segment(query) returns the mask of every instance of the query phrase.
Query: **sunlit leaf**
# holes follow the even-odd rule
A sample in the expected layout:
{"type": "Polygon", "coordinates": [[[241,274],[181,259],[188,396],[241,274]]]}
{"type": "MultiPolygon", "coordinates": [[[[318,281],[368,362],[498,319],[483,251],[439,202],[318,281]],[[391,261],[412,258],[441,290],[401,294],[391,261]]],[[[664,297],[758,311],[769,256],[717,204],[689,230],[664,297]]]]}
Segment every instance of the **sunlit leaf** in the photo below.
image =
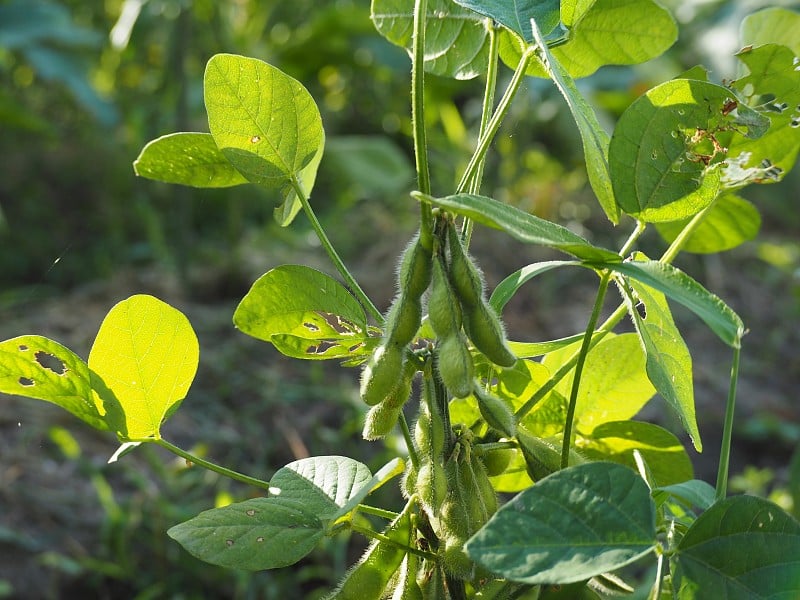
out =
{"type": "Polygon", "coordinates": [[[0,392],[42,400],[58,405],[96,429],[105,430],[109,428],[104,418],[105,411],[101,405],[96,405],[92,396],[89,370],[85,362],[70,350],[55,341],[41,336],[25,335],[0,342],[0,392]]]}
{"type": "Polygon", "coordinates": [[[716,503],[697,519],[679,542],[672,566],[673,584],[676,596],[682,600],[704,600],[708,598],[725,598],[729,600],[753,600],[757,599],[786,600],[800,596],[800,523],[774,504],[764,499],[752,496],[737,496],[716,503]]]}
{"type": "Polygon", "coordinates": [[[134,169],[137,175],[164,182],[203,188],[211,188],[228,187],[248,183],[247,179],[240,174],[218,148],[212,136],[206,133],[190,133],[186,132],[166,135],[147,143],[134,163],[134,169]]]}
{"type": "Polygon", "coordinates": [[[800,55],[800,37],[798,33],[800,29],[800,13],[778,6],[763,9],[746,16],[743,20],[741,26],[741,42],[743,46],[768,44],[769,43],[787,46],[796,54],[800,55]]]}
{"type": "MultiPolygon", "coordinates": [[[[484,73],[488,62],[488,51],[489,41],[484,18],[472,11],[461,7],[449,0],[428,0],[425,24],[425,70],[436,75],[452,77],[459,79],[471,79],[484,73]]],[[[372,0],[371,15],[378,32],[392,43],[410,51],[412,43],[414,0],[372,0]]]]}
{"type": "MultiPolygon", "coordinates": [[[[760,229],[761,219],[760,214],[754,205],[741,197],[729,193],[719,196],[700,224],[691,233],[682,247],[682,251],[693,253],[717,253],[734,248],[747,241],[754,239],[760,229]]],[[[679,221],[660,223],[656,225],[657,230],[668,243],[674,241],[691,219],[685,219],[679,221]]]]}
{"type": "Polygon", "coordinates": [[[181,312],[160,300],[149,295],[135,295],[115,305],[105,317],[90,352],[88,363],[96,406],[119,406],[122,414],[107,413],[106,419],[121,441],[135,441],[160,438],[160,425],[179,405],[187,393],[196,373],[199,357],[199,348],[197,338],[188,320],[181,312]]]}
{"type": "Polygon", "coordinates": [[[656,544],[655,509],[646,484],[634,471],[615,463],[594,462],[561,470],[543,479],[502,506],[482,529],[466,543],[465,550],[471,558],[491,572],[511,580],[529,584],[552,583],[566,584],[580,581],[621,567],[652,551],[656,544]]]}

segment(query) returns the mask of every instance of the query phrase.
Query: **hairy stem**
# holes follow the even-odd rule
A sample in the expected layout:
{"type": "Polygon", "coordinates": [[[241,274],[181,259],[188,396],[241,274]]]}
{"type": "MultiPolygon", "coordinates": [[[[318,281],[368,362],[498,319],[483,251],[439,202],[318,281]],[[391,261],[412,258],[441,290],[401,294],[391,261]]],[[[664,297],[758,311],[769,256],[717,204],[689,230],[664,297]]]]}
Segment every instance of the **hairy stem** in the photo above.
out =
{"type": "Polygon", "coordinates": [[[355,523],[351,523],[351,529],[363,535],[371,540],[375,540],[393,545],[397,547],[401,548],[411,554],[414,554],[422,558],[437,560],[438,556],[435,554],[421,550],[420,549],[403,544],[392,539],[383,534],[366,527],[364,527],[355,523]]]}
{"type": "Polygon", "coordinates": [[[359,511],[364,513],[373,515],[382,518],[386,519],[391,520],[395,519],[398,515],[398,513],[369,505],[360,504],[358,508],[359,511]]]}
{"type": "Polygon", "coordinates": [[[333,246],[312,208],[307,194],[297,177],[293,177],[291,184],[301,203],[303,209],[323,247],[347,286],[379,324],[383,324],[385,320],[383,315],[372,302],[347,268],[333,246]]]}
{"type": "Polygon", "coordinates": [[[419,459],[415,446],[414,448],[413,438],[410,430],[409,425],[404,413],[401,411],[399,418],[399,422],[403,437],[407,447],[410,459],[414,469],[419,470],[419,459]]]}
{"type": "Polygon", "coordinates": [[[162,447],[192,463],[237,481],[263,489],[269,490],[269,482],[252,477],[243,474],[221,466],[196,456],[174,445],[162,438],[151,441],[162,447]]]}
{"type": "Polygon", "coordinates": [[[717,501],[723,500],[727,494],[728,473],[729,469],[733,422],[741,350],[737,347],[734,351],[724,423],[716,485],[716,494],[715,496],[717,501]]]}
{"type": "MultiPolygon", "coordinates": [[[[427,137],[425,125],[424,94],[424,59],[425,37],[425,24],[427,12],[427,0],[415,0],[412,41],[412,63],[411,86],[412,118],[412,130],[418,186],[419,191],[426,194],[431,194],[431,186],[427,150],[427,137]]],[[[420,226],[422,234],[426,234],[431,222],[431,206],[423,202],[420,204],[420,226]]]]}
{"type": "Polygon", "coordinates": [[[566,417],[561,457],[561,469],[569,467],[569,451],[571,444],[575,413],[580,382],[587,355],[590,349],[594,331],[601,312],[611,275],[611,271],[606,271],[602,276],[594,305],[577,358],[566,417]]]}

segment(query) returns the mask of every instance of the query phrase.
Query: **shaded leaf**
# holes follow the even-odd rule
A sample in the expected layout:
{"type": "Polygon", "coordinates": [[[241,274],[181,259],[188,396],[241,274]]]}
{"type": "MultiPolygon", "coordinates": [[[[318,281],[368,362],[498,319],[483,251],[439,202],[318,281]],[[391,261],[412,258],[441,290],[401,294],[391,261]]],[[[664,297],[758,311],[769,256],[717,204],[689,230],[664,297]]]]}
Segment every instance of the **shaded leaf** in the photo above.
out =
{"type": "Polygon", "coordinates": [[[42,400],[58,405],[96,429],[105,430],[109,428],[105,420],[102,405],[95,405],[92,395],[89,370],[85,362],[69,349],[46,337],[31,335],[25,335],[0,342],[0,392],[42,400]]]}
{"type": "Polygon", "coordinates": [[[652,551],[656,544],[655,509],[646,484],[636,473],[625,467],[612,463],[596,462],[563,469],[541,480],[500,508],[484,527],[466,543],[465,550],[472,559],[495,574],[526,584],[555,583],[574,583],[621,567],[652,551]]]}
{"type": "Polygon", "coordinates": [[[531,20],[534,19],[543,36],[549,34],[559,24],[560,18],[559,0],[513,0],[509,1],[495,0],[453,0],[456,4],[491,18],[519,35],[529,44],[536,42],[536,36],[531,27],[531,20]]]}
{"type": "Polygon", "coordinates": [[[122,441],[138,441],[160,438],[160,425],[179,405],[187,393],[196,373],[199,357],[199,348],[197,338],[188,320],[181,312],[160,300],[149,295],[134,295],[114,306],[105,317],[90,352],[88,363],[96,405],[118,405],[122,412],[118,415],[108,412],[107,422],[122,441]]]}
{"type": "Polygon", "coordinates": [[[480,224],[504,231],[519,241],[546,246],[566,252],[585,260],[621,260],[618,254],[606,249],[595,247],[583,238],[562,226],[522,211],[514,207],[484,196],[469,194],[459,194],[437,198],[417,192],[412,192],[415,198],[459,215],[467,217],[480,224]]]}
{"type": "MultiPolygon", "coordinates": [[[[719,196],[711,208],[704,216],[703,220],[692,232],[682,247],[682,251],[693,253],[717,253],[734,248],[747,241],[754,239],[760,229],[761,219],[759,212],[753,204],[735,194],[727,193],[719,196]]],[[[656,224],[656,228],[665,240],[670,243],[675,240],[692,218],[656,224]]]]}
{"type": "Polygon", "coordinates": [[[527,265],[508,276],[498,284],[492,293],[489,301],[492,306],[499,314],[505,306],[525,283],[542,274],[554,269],[566,266],[580,266],[582,263],[575,261],[545,261],[527,265]]]}
{"type": "Polygon", "coordinates": [[[248,183],[246,179],[238,172],[218,148],[212,136],[206,133],[191,133],[187,132],[166,135],[151,141],[143,149],[134,163],[134,169],[137,175],[164,182],[203,188],[211,188],[228,187],[248,183]]]}
{"type": "Polygon", "coordinates": [[[670,497],[675,498],[691,506],[694,506],[704,511],[708,509],[716,500],[716,493],[713,487],[705,481],[697,480],[693,479],[669,485],[665,485],[652,490],[652,495],[657,504],[660,504],[670,497]]]}
{"type": "Polygon", "coordinates": [[[755,599],[788,600],[800,596],[800,524],[776,505],[766,500],[750,496],[740,496],[726,499],[715,504],[697,519],[679,542],[672,570],[675,595],[683,600],[704,600],[708,598],[725,598],[729,600],[751,600],[755,599]]]}

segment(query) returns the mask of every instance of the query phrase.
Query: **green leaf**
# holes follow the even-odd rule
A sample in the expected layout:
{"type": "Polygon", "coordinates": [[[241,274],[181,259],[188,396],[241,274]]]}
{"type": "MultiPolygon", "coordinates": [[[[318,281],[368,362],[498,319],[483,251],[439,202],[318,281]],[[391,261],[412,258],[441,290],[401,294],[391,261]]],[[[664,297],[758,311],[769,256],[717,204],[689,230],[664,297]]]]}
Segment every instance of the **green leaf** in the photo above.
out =
{"type": "Polygon", "coordinates": [[[163,182],[202,188],[220,188],[249,183],[233,166],[218,148],[212,136],[206,133],[191,133],[186,132],[166,135],[147,143],[134,163],[134,169],[137,175],[163,182]]]}
{"type": "Polygon", "coordinates": [[[510,341],[509,345],[512,351],[517,357],[524,358],[531,358],[544,355],[559,350],[582,340],[584,334],[577,334],[564,338],[542,342],[518,342],[510,341]]]}
{"type": "Polygon", "coordinates": [[[675,498],[685,503],[690,506],[694,506],[704,511],[708,509],[716,500],[716,492],[712,486],[704,481],[693,479],[669,485],[665,485],[652,490],[652,494],[658,506],[669,497],[675,498]]]}
{"type": "Polygon", "coordinates": [[[329,174],[339,184],[352,189],[352,194],[360,199],[364,197],[375,198],[384,198],[389,195],[405,194],[414,176],[414,171],[406,154],[391,139],[381,136],[352,135],[333,137],[326,142],[326,160],[322,167],[324,172],[329,174]]]}
{"type": "MultiPolygon", "coordinates": [[[[425,71],[436,75],[464,79],[471,79],[483,74],[488,63],[488,53],[489,41],[484,19],[472,11],[463,8],[448,0],[428,0],[425,24],[425,71]]],[[[410,51],[412,43],[414,0],[372,0],[371,13],[372,19],[378,32],[390,42],[410,51]]]]}
{"type": "Polygon", "coordinates": [[[492,307],[499,313],[512,298],[523,284],[542,274],[554,269],[565,266],[579,266],[582,264],[577,261],[546,261],[530,264],[511,274],[498,284],[492,293],[489,301],[492,307]]]}
{"type": "Polygon", "coordinates": [[[542,245],[563,251],[585,260],[615,260],[621,260],[618,254],[606,249],[595,247],[583,238],[564,227],[524,212],[514,207],[484,196],[468,194],[459,194],[438,198],[417,192],[412,192],[413,197],[459,215],[467,217],[480,224],[504,231],[516,239],[526,243],[542,245]]]}
{"type": "Polygon", "coordinates": [[[596,0],[562,0],[560,9],[562,22],[566,27],[571,29],[576,23],[582,19],[592,6],[596,0]]]}
{"type": "Polygon", "coordinates": [[[146,295],[134,295],[114,306],[105,317],[90,352],[88,363],[96,405],[120,406],[121,414],[108,412],[106,419],[121,441],[141,441],[160,438],[160,425],[180,405],[193,380],[198,366],[199,350],[197,338],[187,318],[179,311],[159,299],[146,295]]]}
{"type": "Polygon", "coordinates": [[[510,1],[492,0],[453,0],[456,4],[491,18],[522,37],[529,44],[536,42],[536,34],[532,31],[531,20],[535,20],[539,30],[546,35],[555,29],[560,20],[560,0],[514,0],[510,1]]]}
{"type": "Polygon", "coordinates": [[[769,121],[769,129],[765,135],[755,140],[734,136],[729,145],[730,166],[726,170],[723,182],[730,187],[736,187],[750,183],[768,183],[780,181],[795,164],[800,148],[800,71],[798,71],[795,52],[783,45],[768,44],[755,48],[746,48],[736,55],[747,66],[748,74],[733,83],[747,104],[760,111],[769,121]]]}
{"type": "MultiPolygon", "coordinates": [[[[676,23],[668,11],[652,0],[597,0],[591,3],[585,1],[562,4],[562,18],[566,15],[565,25],[569,27],[569,35],[566,42],[551,49],[555,58],[573,78],[587,77],[604,65],[625,65],[641,63],[661,55],[676,41],[678,32],[676,23]]],[[[512,68],[517,65],[526,44],[519,36],[503,35],[500,52],[501,59],[512,68]]],[[[540,77],[546,76],[546,71],[541,64],[534,62],[527,71],[528,75],[540,77]]]]}
{"type": "MultiPolygon", "coordinates": [[[[653,395],[655,391],[647,376],[645,369],[645,356],[635,334],[627,333],[619,335],[608,335],[588,352],[579,388],[575,414],[576,430],[588,435],[596,427],[605,422],[626,420],[636,415],[653,395]]],[[[575,347],[570,347],[547,355],[542,362],[552,372],[556,372],[573,354],[575,347]]],[[[554,388],[565,397],[569,397],[574,375],[574,369],[554,388]]]]}
{"type": "Polygon", "coordinates": [[[289,202],[278,221],[285,225],[297,211],[293,182],[302,185],[307,196],[310,192],[324,145],[324,132],[319,111],[313,99],[302,84],[273,66],[256,59],[227,54],[218,54],[210,59],[206,68],[204,82],[205,101],[208,114],[210,131],[220,151],[247,180],[266,187],[280,190],[289,202]]]}
{"type": "MultiPolygon", "coordinates": [[[[745,242],[755,238],[760,228],[761,218],[757,209],[748,201],[734,194],[727,193],[719,196],[700,224],[687,239],[681,250],[692,253],[709,254],[720,252],[734,248],[745,242]]],[[[675,240],[692,218],[656,224],[657,230],[666,241],[670,243],[675,240]]]]}
{"type": "Polygon", "coordinates": [[[367,496],[393,478],[402,474],[405,470],[405,462],[399,458],[394,458],[381,468],[373,477],[354,492],[347,501],[337,512],[334,516],[334,520],[338,521],[343,517],[349,516],[367,496]]]}
{"type": "Polygon", "coordinates": [[[365,496],[364,489],[367,484],[373,485],[371,472],[365,465],[348,457],[338,456],[316,456],[292,462],[278,470],[270,481],[270,496],[295,503],[308,513],[315,515],[325,527],[355,507],[349,504],[353,498],[360,498],[356,504],[365,496]]]}
{"type": "Polygon", "coordinates": [[[625,467],[612,463],[596,462],[563,469],[545,478],[504,505],[465,546],[466,553],[480,565],[496,574],[514,581],[530,584],[555,583],[562,584],[578,582],[621,567],[652,551],[656,544],[655,509],[646,484],[636,473],[625,467]]]}
{"type": "Polygon", "coordinates": [[[638,450],[644,458],[656,483],[663,486],[684,481],[693,477],[693,468],[689,457],[680,441],[670,432],[654,424],[629,420],[604,423],[596,427],[590,434],[581,436],[577,442],[578,450],[588,458],[595,460],[609,460],[636,469],[634,450],[638,450]]]}
{"type": "Polygon", "coordinates": [[[274,343],[277,349],[295,358],[317,359],[340,358],[364,354],[364,345],[368,342],[366,316],[363,308],[342,284],[324,273],[308,267],[297,265],[283,265],[271,270],[256,281],[237,307],[233,319],[235,325],[243,332],[258,339],[274,343]]]}
{"type": "Polygon", "coordinates": [[[95,405],[92,395],[89,370],[85,362],[70,350],[49,338],[32,335],[25,335],[0,342],[0,392],[42,400],[58,405],[96,429],[105,430],[109,428],[105,420],[102,405],[95,405]]]}
{"type": "Polygon", "coordinates": [[[512,456],[508,465],[502,474],[496,476],[490,477],[490,481],[494,489],[500,493],[515,493],[526,489],[533,485],[533,482],[528,474],[524,457],[519,450],[515,449],[510,451],[512,452],[512,456]]]}
{"type": "Polygon", "coordinates": [[[602,208],[611,222],[615,224],[619,222],[619,208],[615,200],[610,177],[608,161],[609,136],[599,123],[593,109],[579,91],[570,75],[551,53],[534,22],[532,26],[534,38],[538,48],[536,54],[549,76],[554,82],[565,99],[579,130],[581,136],[589,180],[602,208]]]}
{"type": "Polygon", "coordinates": [[[800,524],[776,505],[766,500],[751,496],[740,496],[726,499],[715,504],[697,519],[679,542],[672,570],[675,595],[683,600],[704,600],[708,598],[725,598],[729,600],[752,600],[756,599],[789,600],[800,596],[800,524]]]}
{"type": "Polygon", "coordinates": [[[697,425],[693,389],[692,361],[690,353],[675,324],[665,296],[648,286],[635,281],[628,281],[635,295],[632,301],[628,294],[623,294],[629,313],[633,320],[646,356],[646,367],[648,377],[660,394],[675,411],[698,452],[702,452],[702,443],[697,425]],[[634,299],[642,306],[633,304],[634,299]],[[645,315],[639,313],[640,308],[645,315]]]}
{"type": "Polygon", "coordinates": [[[797,33],[800,29],[800,13],[782,7],[770,7],[756,12],[745,17],[741,26],[741,41],[743,45],[779,44],[789,47],[796,54],[800,54],[800,37],[797,33]]]}
{"type": "Polygon", "coordinates": [[[608,268],[639,281],[663,293],[668,297],[685,306],[701,318],[722,341],[734,348],[740,348],[741,338],[744,334],[744,325],[738,315],[718,297],[707,290],[695,280],[675,267],[661,262],[649,260],[650,261],[628,261],[620,263],[609,263],[602,265],[602,268],[608,268]]]}
{"type": "Polygon", "coordinates": [[[295,563],[312,551],[326,534],[318,517],[295,502],[278,497],[257,498],[202,512],[195,517],[168,530],[168,535],[182,545],[189,553],[203,561],[224,567],[252,571],[284,567],[295,563]]]}
{"type": "Polygon", "coordinates": [[[722,162],[728,155],[717,138],[733,129],[745,130],[748,137],[756,138],[765,132],[769,123],[765,117],[741,104],[737,110],[726,112],[726,108],[733,99],[733,94],[729,89],[703,81],[676,79],[655,87],[635,101],[620,117],[609,145],[609,165],[615,196],[622,210],[635,218],[649,222],[674,221],[692,216],[710,204],[718,194],[722,162]]]}

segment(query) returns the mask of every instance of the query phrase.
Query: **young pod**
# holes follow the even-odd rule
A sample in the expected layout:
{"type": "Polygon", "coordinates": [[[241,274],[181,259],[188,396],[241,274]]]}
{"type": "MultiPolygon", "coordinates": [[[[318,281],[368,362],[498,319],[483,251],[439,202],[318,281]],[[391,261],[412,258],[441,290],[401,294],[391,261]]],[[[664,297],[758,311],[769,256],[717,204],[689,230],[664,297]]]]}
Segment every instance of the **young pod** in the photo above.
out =
{"type": "Polygon", "coordinates": [[[504,329],[498,316],[488,303],[482,302],[471,311],[465,310],[463,316],[463,324],[465,332],[476,348],[481,352],[493,363],[503,367],[512,367],[516,362],[517,358],[511,350],[508,345],[504,329]]]}
{"type": "Polygon", "coordinates": [[[482,275],[477,267],[464,250],[459,236],[451,222],[448,227],[448,245],[450,252],[450,265],[449,274],[455,291],[465,310],[476,307],[484,301],[484,290],[485,286],[482,275]]]}
{"type": "Polygon", "coordinates": [[[406,556],[397,574],[397,578],[394,591],[391,600],[423,600],[423,593],[417,581],[417,577],[420,569],[421,558],[413,554],[408,553],[406,556]]]}
{"type": "Polygon", "coordinates": [[[450,393],[456,398],[463,398],[472,393],[473,384],[474,364],[463,336],[460,334],[439,340],[437,348],[438,353],[436,366],[442,382],[450,393]]]}
{"type": "Polygon", "coordinates": [[[360,396],[365,403],[371,406],[377,405],[393,392],[401,380],[405,357],[405,347],[390,343],[384,343],[377,347],[366,364],[362,372],[360,388],[360,396]]]}
{"type": "Polygon", "coordinates": [[[398,280],[401,292],[412,298],[420,298],[428,288],[431,280],[432,258],[432,248],[425,248],[420,239],[419,232],[412,239],[401,258],[398,280]]]}
{"type": "MultiPolygon", "coordinates": [[[[561,451],[560,442],[556,443],[535,436],[520,428],[517,433],[517,437],[526,465],[527,471],[531,479],[535,482],[561,469],[561,451]]],[[[570,449],[568,462],[570,466],[584,463],[585,459],[576,450],[570,449]]]]}
{"type": "Polygon", "coordinates": [[[371,407],[366,416],[362,433],[362,437],[366,440],[373,441],[384,437],[390,433],[398,421],[403,405],[393,405],[385,401],[383,401],[378,404],[371,407]]]}
{"type": "Polygon", "coordinates": [[[394,301],[387,315],[385,339],[389,343],[400,346],[405,346],[413,341],[420,327],[422,318],[422,304],[420,296],[415,297],[401,291],[394,301]]]}
{"type": "Polygon", "coordinates": [[[403,510],[387,528],[383,533],[391,541],[376,540],[371,543],[362,558],[348,573],[334,592],[328,596],[326,600],[379,600],[385,596],[386,588],[400,566],[407,552],[405,548],[409,547],[412,539],[412,515],[417,502],[412,498],[403,510]]]}
{"type": "Polygon", "coordinates": [[[514,450],[511,448],[500,448],[487,451],[480,457],[486,470],[487,475],[490,477],[498,476],[504,473],[506,469],[509,465],[514,455],[514,450]]]}
{"type": "Polygon", "coordinates": [[[490,427],[500,432],[507,437],[514,437],[516,433],[516,417],[508,403],[484,389],[480,382],[475,381],[474,392],[481,415],[490,427]]]}
{"type": "Polygon", "coordinates": [[[430,293],[428,299],[428,310],[429,322],[434,332],[439,339],[446,339],[458,335],[462,326],[462,317],[461,308],[454,293],[447,275],[446,268],[442,256],[436,256],[433,263],[433,272],[430,293]]]}
{"type": "Polygon", "coordinates": [[[445,578],[440,565],[438,561],[424,559],[417,576],[417,582],[422,592],[424,600],[442,600],[449,598],[445,585],[445,578]]]}
{"type": "Polygon", "coordinates": [[[416,490],[423,506],[432,514],[436,514],[447,496],[448,488],[447,476],[444,468],[442,464],[438,462],[433,463],[427,460],[421,461],[416,482],[416,490]]]}

